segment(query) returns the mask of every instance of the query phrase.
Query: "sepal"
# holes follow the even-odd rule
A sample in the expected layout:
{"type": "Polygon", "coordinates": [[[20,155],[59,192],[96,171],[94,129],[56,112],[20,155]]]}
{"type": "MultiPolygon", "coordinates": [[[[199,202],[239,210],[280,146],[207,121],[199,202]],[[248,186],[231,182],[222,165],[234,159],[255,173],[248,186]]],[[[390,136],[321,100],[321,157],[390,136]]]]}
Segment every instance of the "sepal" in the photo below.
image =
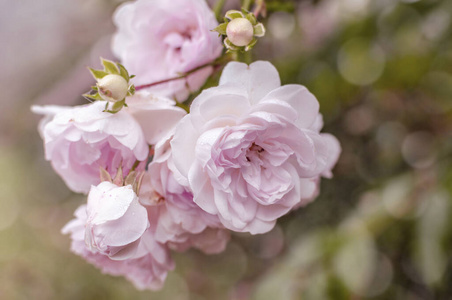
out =
{"type": "Polygon", "coordinates": [[[211,31],[215,31],[218,32],[220,36],[222,35],[226,35],[226,33],[227,23],[223,23],[221,24],[211,31]]]}
{"type": "MultiPolygon", "coordinates": [[[[112,61],[101,58],[101,62],[104,67],[104,71],[108,73],[108,74],[112,74],[119,75],[120,73],[118,66],[113,62],[112,61]]],[[[129,79],[124,78],[127,80],[129,79]]]]}
{"type": "Polygon", "coordinates": [[[88,68],[90,72],[95,80],[99,80],[108,75],[110,74],[106,72],[101,70],[97,70],[90,68],[88,68]]]}
{"type": "Polygon", "coordinates": [[[241,11],[235,10],[228,10],[230,11],[226,12],[225,17],[226,18],[230,20],[236,19],[237,18],[244,18],[245,16],[241,11]]]}
{"type": "Polygon", "coordinates": [[[266,31],[265,28],[262,23],[257,23],[259,24],[254,25],[253,30],[254,28],[254,36],[257,37],[262,37],[264,36],[266,31]]]}

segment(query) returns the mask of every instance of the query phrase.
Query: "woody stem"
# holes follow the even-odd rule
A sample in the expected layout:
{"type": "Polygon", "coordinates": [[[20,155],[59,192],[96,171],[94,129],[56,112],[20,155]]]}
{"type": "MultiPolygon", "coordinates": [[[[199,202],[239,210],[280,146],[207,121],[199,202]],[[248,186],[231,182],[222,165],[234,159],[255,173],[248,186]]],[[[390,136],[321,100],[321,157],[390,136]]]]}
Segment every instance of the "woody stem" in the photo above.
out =
{"type": "Polygon", "coordinates": [[[136,91],[144,89],[158,85],[176,80],[182,79],[199,70],[209,66],[213,66],[215,68],[220,66],[224,63],[222,57],[219,58],[212,62],[207,63],[184,73],[181,75],[174,77],[166,79],[151,83],[137,86],[135,88],[136,91]]]}

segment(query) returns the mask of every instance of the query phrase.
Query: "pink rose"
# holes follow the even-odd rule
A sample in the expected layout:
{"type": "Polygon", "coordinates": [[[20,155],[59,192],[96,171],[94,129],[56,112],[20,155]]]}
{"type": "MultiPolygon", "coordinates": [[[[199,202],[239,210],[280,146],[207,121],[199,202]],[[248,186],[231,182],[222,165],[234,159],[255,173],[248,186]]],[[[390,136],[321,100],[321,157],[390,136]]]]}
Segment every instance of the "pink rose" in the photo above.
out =
{"type": "Polygon", "coordinates": [[[138,197],[133,190],[131,185],[123,186],[119,187],[109,181],[105,181],[96,186],[92,186],[88,196],[87,211],[87,219],[85,235],[85,241],[90,250],[95,251],[108,256],[112,259],[119,260],[133,258],[140,255],[137,251],[141,237],[149,226],[147,211],[139,202],[138,197]]]}
{"type": "MultiPolygon", "coordinates": [[[[114,16],[114,21],[118,29],[113,41],[112,48],[115,54],[129,71],[137,76],[133,81],[137,86],[175,77],[181,74],[213,61],[220,56],[223,46],[217,33],[211,32],[218,24],[213,13],[204,0],[176,0],[172,1],[160,0],[139,0],[124,4],[118,8],[114,16]]],[[[212,67],[206,67],[194,73],[187,78],[156,86],[152,88],[153,92],[183,101],[188,97],[189,93],[198,90],[212,72],[212,67]]]]}
{"type": "MultiPolygon", "coordinates": [[[[88,193],[90,186],[100,184],[99,167],[106,169],[113,177],[122,162],[123,171],[127,173],[136,161],[146,161],[149,153],[149,144],[154,144],[174,128],[177,123],[186,113],[183,109],[175,106],[175,101],[161,97],[156,97],[148,92],[144,91],[127,98],[128,107],[115,114],[104,112],[105,101],[98,101],[91,104],[75,107],[45,106],[35,106],[31,109],[36,113],[46,115],[39,125],[39,130],[44,142],[46,157],[71,190],[75,192],[88,193]]],[[[140,164],[139,169],[144,169],[144,164],[140,164]]]]}
{"type": "Polygon", "coordinates": [[[76,210],[75,214],[76,218],[68,223],[61,231],[65,234],[71,234],[72,243],[71,244],[71,249],[75,254],[79,255],[92,264],[101,269],[104,273],[116,276],[124,276],[134,284],[139,289],[145,289],[156,290],[162,287],[166,278],[168,271],[174,269],[174,263],[171,259],[168,248],[161,244],[155,241],[151,232],[147,229],[141,237],[138,252],[144,253],[142,256],[134,258],[122,260],[113,260],[99,252],[95,250],[90,250],[85,243],[85,226],[88,219],[86,205],[82,205],[76,210]]]}
{"type": "Polygon", "coordinates": [[[172,249],[179,251],[184,251],[191,247],[197,248],[208,254],[223,252],[229,240],[229,234],[221,225],[217,216],[206,213],[193,202],[193,195],[188,189],[177,182],[175,178],[176,174],[172,171],[173,167],[169,139],[165,139],[157,144],[153,160],[149,166],[148,170],[143,179],[140,194],[141,201],[149,206],[151,226],[155,227],[155,238],[162,243],[168,243],[172,249]]]}
{"type": "Polygon", "coordinates": [[[44,141],[46,159],[50,161],[54,169],[62,178],[70,189],[76,192],[87,193],[92,185],[96,185],[100,182],[99,167],[102,167],[114,175],[121,162],[125,173],[129,170],[137,160],[142,161],[147,159],[149,151],[144,135],[137,121],[129,114],[124,111],[114,114],[103,112],[106,102],[98,101],[91,104],[80,106],[63,108],[55,113],[54,106],[33,108],[35,112],[45,113],[47,109],[53,118],[46,117],[44,123],[41,127],[41,135],[44,141]]]}
{"type": "Polygon", "coordinates": [[[328,175],[340,152],[340,145],[332,135],[318,134],[319,120],[319,105],[315,97],[302,85],[290,85],[280,86],[280,80],[276,69],[268,62],[259,61],[250,65],[234,62],[228,64],[222,74],[219,86],[204,91],[193,101],[190,114],[184,117],[178,125],[171,143],[175,167],[181,176],[180,183],[188,182],[194,197],[194,202],[207,212],[218,216],[223,225],[231,230],[255,234],[267,232],[272,229],[277,219],[296,206],[311,201],[317,190],[317,178],[323,174],[328,175]]]}

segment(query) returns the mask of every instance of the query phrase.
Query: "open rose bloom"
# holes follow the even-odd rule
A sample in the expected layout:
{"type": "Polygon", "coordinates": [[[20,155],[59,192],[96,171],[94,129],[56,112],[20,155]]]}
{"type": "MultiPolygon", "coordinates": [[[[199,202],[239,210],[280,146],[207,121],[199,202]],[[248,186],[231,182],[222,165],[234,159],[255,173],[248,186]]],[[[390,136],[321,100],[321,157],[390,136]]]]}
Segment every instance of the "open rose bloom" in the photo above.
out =
{"type": "MultiPolygon", "coordinates": [[[[141,85],[175,77],[211,62],[220,56],[223,46],[218,34],[212,31],[218,24],[214,15],[204,0],[174,0],[170,1],[138,0],[139,1],[125,3],[115,12],[114,21],[118,29],[114,37],[112,50],[130,72],[137,76],[134,80],[135,85],[141,85]]],[[[186,99],[190,93],[199,89],[211,74],[213,69],[210,65],[193,73],[186,78],[159,85],[152,88],[153,92],[182,101],[186,99]]]]}
{"type": "MultiPolygon", "coordinates": [[[[174,268],[174,264],[170,257],[168,248],[161,244],[156,242],[151,231],[146,230],[140,238],[139,249],[138,253],[126,259],[116,260],[111,259],[109,256],[87,246],[86,239],[86,224],[90,223],[86,205],[82,205],[75,212],[75,219],[69,222],[62,230],[63,233],[70,234],[72,239],[71,250],[78,255],[82,257],[87,261],[100,269],[104,273],[116,276],[124,276],[134,284],[139,289],[147,289],[156,290],[162,287],[168,272],[174,268]]],[[[117,239],[115,235],[107,237],[117,239]]],[[[120,230],[120,227],[115,229],[120,230]]]]}
{"type": "Polygon", "coordinates": [[[38,128],[44,141],[45,157],[72,191],[87,194],[87,201],[76,210],[74,219],[63,228],[62,233],[70,234],[72,251],[107,274],[126,277],[139,289],[161,289],[169,271],[175,268],[170,251],[182,252],[193,248],[207,254],[216,254],[225,250],[233,232],[266,233],[274,227],[278,218],[312,201],[320,192],[321,177],[329,177],[342,149],[334,136],[320,132],[323,126],[318,100],[302,85],[281,85],[278,72],[271,63],[263,61],[247,64],[231,62],[225,66],[218,86],[203,91],[193,100],[188,113],[178,106],[194,91],[200,88],[213,71],[212,66],[200,67],[214,62],[222,53],[221,38],[212,30],[219,24],[204,0],[138,0],[121,5],[113,17],[118,29],[114,37],[113,50],[126,68],[135,76],[134,83],[153,87],[137,89],[129,83],[129,75],[122,65],[103,60],[104,70],[90,70],[97,81],[121,72],[123,88],[112,85],[111,90],[122,92],[118,107],[108,98],[93,98],[93,103],[74,107],[34,106],[33,111],[44,116],[38,128]],[[180,79],[156,83],[187,72],[191,73],[180,79]],[[116,109],[108,111],[109,104],[116,109]]]}
{"type": "Polygon", "coordinates": [[[87,194],[91,185],[99,183],[99,166],[115,173],[120,164],[127,170],[131,168],[136,160],[146,160],[149,151],[141,128],[134,118],[124,111],[114,114],[103,112],[105,104],[101,102],[96,102],[91,104],[74,107],[60,107],[57,112],[54,106],[46,107],[34,107],[34,111],[47,115],[41,128],[41,134],[44,138],[46,159],[50,161],[56,172],[60,175],[71,190],[87,194]]]}
{"type": "MultiPolygon", "coordinates": [[[[100,167],[106,169],[114,176],[119,166],[127,173],[136,161],[146,161],[149,154],[149,144],[154,144],[186,114],[183,110],[174,106],[175,101],[161,97],[156,97],[146,92],[140,92],[129,99],[129,108],[114,114],[103,112],[105,105],[105,101],[99,101],[86,105],[71,107],[45,106],[36,106],[32,108],[34,112],[45,115],[40,127],[40,132],[44,142],[46,159],[50,161],[54,169],[62,178],[72,191],[87,194],[91,186],[100,183],[99,172],[100,167]]],[[[144,169],[144,163],[139,166],[144,169]]]]}
{"type": "Polygon", "coordinates": [[[229,63],[224,70],[218,87],[208,89],[195,99],[191,107],[190,114],[184,117],[177,127],[171,144],[175,166],[182,176],[181,183],[187,182],[194,196],[195,203],[208,213],[218,216],[225,227],[231,230],[256,234],[267,232],[273,228],[277,219],[296,206],[305,204],[312,200],[317,193],[318,177],[325,175],[330,176],[330,170],[337,160],[340,150],[339,142],[331,135],[318,133],[319,105],[315,97],[302,85],[292,85],[280,86],[280,80],[276,69],[268,62],[259,61],[249,65],[233,62],[229,63]]]}

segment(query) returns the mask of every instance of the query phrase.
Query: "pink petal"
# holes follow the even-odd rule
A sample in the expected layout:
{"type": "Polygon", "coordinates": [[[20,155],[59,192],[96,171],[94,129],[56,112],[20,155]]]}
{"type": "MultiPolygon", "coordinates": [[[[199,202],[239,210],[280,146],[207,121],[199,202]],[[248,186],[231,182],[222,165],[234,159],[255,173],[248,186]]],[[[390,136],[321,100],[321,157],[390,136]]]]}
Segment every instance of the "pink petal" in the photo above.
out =
{"type": "Polygon", "coordinates": [[[298,117],[296,121],[296,125],[300,128],[309,128],[313,124],[317,117],[319,113],[319,104],[317,100],[304,86],[291,84],[293,85],[285,85],[274,90],[267,94],[262,101],[273,99],[284,101],[291,105],[298,113],[298,117]]]}
{"type": "Polygon", "coordinates": [[[270,63],[266,61],[257,61],[249,65],[236,62],[229,62],[224,69],[220,79],[220,86],[230,84],[230,85],[241,86],[247,90],[251,104],[254,104],[258,102],[267,94],[281,85],[279,75],[275,67],[270,63]]]}

